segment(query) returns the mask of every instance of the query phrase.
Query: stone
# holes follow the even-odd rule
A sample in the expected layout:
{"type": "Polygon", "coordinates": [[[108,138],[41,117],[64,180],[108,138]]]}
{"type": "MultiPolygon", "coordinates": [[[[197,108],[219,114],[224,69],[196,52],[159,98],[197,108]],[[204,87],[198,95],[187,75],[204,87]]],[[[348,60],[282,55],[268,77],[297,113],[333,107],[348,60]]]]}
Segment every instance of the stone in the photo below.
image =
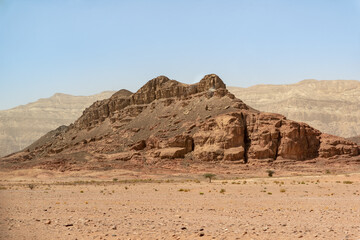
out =
{"type": "Polygon", "coordinates": [[[159,150],[159,155],[161,159],[169,159],[180,158],[184,158],[184,157],[186,153],[186,149],[184,148],[177,147],[173,147],[171,148],[166,148],[159,150]]]}
{"type": "Polygon", "coordinates": [[[245,151],[243,146],[239,146],[241,147],[237,147],[226,149],[225,148],[224,155],[224,160],[231,161],[243,160],[244,159],[244,155],[245,151]]]}

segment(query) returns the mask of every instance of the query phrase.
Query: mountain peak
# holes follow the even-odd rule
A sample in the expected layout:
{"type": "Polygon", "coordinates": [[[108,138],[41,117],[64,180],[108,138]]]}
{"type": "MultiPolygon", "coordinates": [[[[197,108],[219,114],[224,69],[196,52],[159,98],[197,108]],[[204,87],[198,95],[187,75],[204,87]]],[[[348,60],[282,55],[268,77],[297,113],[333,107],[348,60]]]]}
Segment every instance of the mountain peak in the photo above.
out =
{"type": "Polygon", "coordinates": [[[226,86],[219,76],[218,76],[215,74],[208,74],[207,76],[206,74],[198,84],[198,89],[201,93],[201,91],[206,91],[210,89],[217,89],[222,88],[226,89],[226,86]]]}

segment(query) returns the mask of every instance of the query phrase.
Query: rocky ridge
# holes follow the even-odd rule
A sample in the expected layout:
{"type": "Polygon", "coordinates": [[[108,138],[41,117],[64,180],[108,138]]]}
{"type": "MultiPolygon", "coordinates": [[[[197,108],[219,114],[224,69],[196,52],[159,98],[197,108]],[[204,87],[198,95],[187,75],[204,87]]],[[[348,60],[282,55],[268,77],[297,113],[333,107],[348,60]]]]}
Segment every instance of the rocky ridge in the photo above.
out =
{"type": "Polygon", "coordinates": [[[37,167],[49,169],[66,170],[117,168],[126,165],[153,165],[163,161],[171,163],[170,159],[184,159],[195,162],[221,162],[244,163],[275,162],[289,162],[320,158],[352,158],[359,155],[359,147],[354,143],[345,139],[322,133],[306,124],[293,121],[279,114],[260,112],[248,106],[229,92],[221,79],[215,73],[206,76],[198,83],[190,85],[181,83],[163,76],[152,79],[134,94],[118,92],[108,99],[96,102],[84,111],[83,115],[71,125],[56,130],[33,144],[23,151],[3,159],[2,164],[14,168],[20,167],[37,167]]]}

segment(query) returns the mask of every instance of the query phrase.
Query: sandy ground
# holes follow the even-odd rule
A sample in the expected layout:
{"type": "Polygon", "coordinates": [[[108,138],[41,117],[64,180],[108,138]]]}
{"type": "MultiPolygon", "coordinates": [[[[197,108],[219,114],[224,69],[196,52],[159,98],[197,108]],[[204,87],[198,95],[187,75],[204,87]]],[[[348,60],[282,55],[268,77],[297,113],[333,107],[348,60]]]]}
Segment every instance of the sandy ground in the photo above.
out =
{"type": "Polygon", "coordinates": [[[0,184],[0,229],[1,239],[209,239],[360,239],[360,173],[339,175],[272,177],[238,179],[216,180],[210,183],[200,175],[187,179],[183,177],[168,181],[164,177],[160,180],[124,180],[100,179],[78,182],[69,178],[65,181],[60,178],[50,181],[46,175],[37,180],[1,179],[0,184]]]}

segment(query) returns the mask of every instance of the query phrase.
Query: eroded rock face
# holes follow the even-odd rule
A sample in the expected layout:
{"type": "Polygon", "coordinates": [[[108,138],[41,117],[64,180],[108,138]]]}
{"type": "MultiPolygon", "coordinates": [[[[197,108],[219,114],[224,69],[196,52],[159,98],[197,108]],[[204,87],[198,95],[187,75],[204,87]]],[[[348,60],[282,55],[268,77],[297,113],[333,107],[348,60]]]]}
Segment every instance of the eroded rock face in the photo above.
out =
{"type": "MultiPolygon", "coordinates": [[[[163,76],[151,80],[135,93],[117,93],[108,99],[94,103],[76,122],[57,134],[49,134],[50,138],[29,147],[26,151],[4,160],[10,162],[38,160],[38,164],[45,160],[47,168],[54,158],[62,160],[67,159],[71,162],[80,159],[83,167],[89,164],[89,168],[93,169],[95,164],[104,164],[108,161],[108,165],[113,167],[120,162],[129,162],[129,164],[154,164],[158,161],[165,161],[175,159],[185,159],[195,161],[227,161],[249,163],[276,161],[282,159],[298,161],[319,158],[351,157],[359,155],[359,148],[356,144],[341,138],[322,133],[306,124],[289,120],[279,114],[260,112],[249,107],[227,91],[225,85],[218,76],[211,74],[204,77],[199,83],[190,85],[183,84],[163,76]],[[99,159],[99,163],[93,160],[88,159],[99,159]]],[[[67,163],[66,170],[73,165],[67,163]]]]}
{"type": "Polygon", "coordinates": [[[290,119],[306,123],[322,132],[343,137],[351,137],[360,135],[360,81],[352,80],[305,80],[297,83],[282,85],[269,85],[263,84],[246,88],[234,87],[228,87],[229,91],[252,107],[261,111],[280,113],[290,119]]]}
{"type": "Polygon", "coordinates": [[[172,99],[184,99],[192,95],[200,93],[207,93],[211,98],[214,94],[221,97],[227,94],[233,97],[226,89],[226,86],[218,76],[214,74],[208,74],[199,83],[188,85],[170,79],[165,76],[159,76],[149,81],[134,94],[125,90],[121,90],[113,95],[111,98],[96,102],[84,111],[83,115],[75,122],[76,127],[81,128],[91,128],[100,122],[102,122],[108,118],[117,117],[123,115],[128,115],[122,111],[128,106],[127,112],[130,110],[132,117],[136,117],[141,112],[142,108],[135,105],[148,105],[156,100],[167,99],[167,103],[168,105],[172,103],[172,99]]]}
{"type": "MultiPolygon", "coordinates": [[[[196,132],[193,137],[194,139],[194,155],[195,159],[204,161],[221,160],[224,158],[224,154],[226,149],[236,148],[240,147],[245,148],[245,131],[246,125],[243,114],[234,114],[227,115],[221,115],[210,119],[201,125],[199,131],[196,132]]],[[[226,156],[226,160],[240,160],[244,158],[235,159],[242,154],[236,153],[233,151],[228,150],[226,156]]]]}
{"type": "Polygon", "coordinates": [[[334,136],[327,134],[322,134],[321,145],[321,147],[319,151],[320,157],[327,158],[342,155],[351,156],[355,156],[359,155],[359,147],[354,143],[339,137],[334,136]]]}
{"type": "Polygon", "coordinates": [[[285,159],[304,160],[318,157],[320,145],[320,132],[303,123],[298,123],[287,119],[279,114],[263,113],[249,113],[242,111],[243,112],[223,115],[218,116],[214,119],[210,119],[201,126],[200,131],[194,134],[195,151],[194,152],[196,158],[200,160],[243,160],[246,162],[252,159],[276,159],[280,157],[285,159]]]}

